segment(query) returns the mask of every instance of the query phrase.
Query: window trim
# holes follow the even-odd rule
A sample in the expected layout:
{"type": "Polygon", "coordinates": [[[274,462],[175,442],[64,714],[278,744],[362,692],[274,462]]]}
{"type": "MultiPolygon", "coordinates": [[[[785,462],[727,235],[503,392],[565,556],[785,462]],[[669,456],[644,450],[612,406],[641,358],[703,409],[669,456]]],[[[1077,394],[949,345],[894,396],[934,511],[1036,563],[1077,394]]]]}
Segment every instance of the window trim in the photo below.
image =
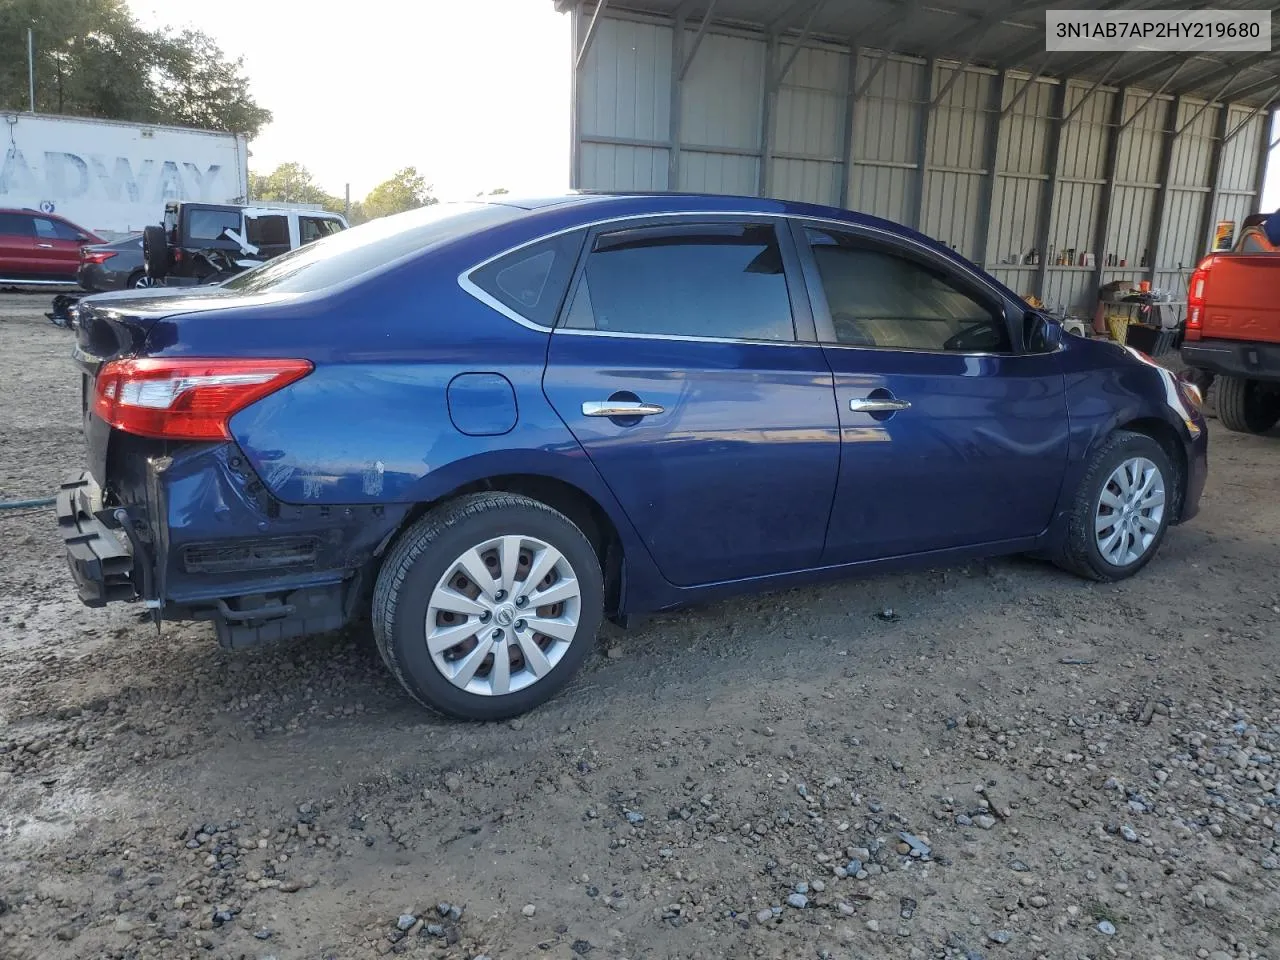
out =
{"type": "Polygon", "coordinates": [[[554,333],[563,335],[684,342],[734,343],[747,345],[782,346],[813,345],[816,341],[812,315],[793,238],[785,217],[774,214],[710,213],[649,214],[603,221],[590,225],[555,324],[554,333]],[[674,226],[698,227],[724,224],[739,226],[755,225],[772,227],[783,262],[785,283],[791,310],[793,340],[769,340],[706,336],[690,334],[667,334],[568,328],[565,322],[583,280],[587,262],[599,237],[623,229],[658,229],[674,226]]]}
{"type": "MultiPolygon", "coordinates": [[[[950,275],[959,274],[997,303],[1009,326],[1014,350],[1010,353],[935,351],[915,351],[930,355],[1008,358],[1015,356],[1044,356],[1049,354],[1025,351],[1021,319],[1025,312],[987,281],[977,267],[956,263],[926,244],[893,230],[831,218],[796,213],[729,210],[630,214],[606,216],[547,231],[506,248],[462,270],[455,279],[463,291],[519,325],[535,332],[604,337],[734,343],[773,346],[821,346],[825,349],[882,349],[822,342],[817,335],[818,303],[826,310],[825,294],[813,292],[818,273],[802,231],[808,226],[852,232],[894,246],[930,260],[950,275]],[[797,336],[795,341],[762,341],[565,329],[560,323],[572,299],[567,295],[553,329],[539,325],[491,297],[470,280],[471,274],[499,259],[524,248],[576,230],[586,231],[589,239],[597,230],[621,224],[675,222],[693,220],[712,222],[731,220],[755,222],[776,221],[782,234],[781,243],[797,336]]],[[[587,245],[583,244],[569,290],[575,292],[587,245]]],[[[914,351],[899,348],[896,352],[909,353],[914,351]]]]}
{"type": "Polygon", "coordinates": [[[811,292],[819,341],[825,349],[871,350],[931,355],[1005,358],[1026,355],[1023,332],[1011,317],[1008,300],[975,273],[957,268],[956,264],[919,244],[878,230],[813,218],[792,219],[792,230],[811,292]],[[847,233],[888,254],[938,270],[962,293],[988,309],[1004,323],[1011,349],[1007,351],[956,351],[907,347],[890,347],[841,343],[837,340],[829,306],[816,261],[806,234],[808,229],[847,233]]]}
{"type": "Polygon", "coordinates": [[[577,225],[541,235],[531,240],[515,245],[464,270],[457,278],[458,285],[470,295],[521,326],[545,334],[551,333],[559,324],[561,316],[571,301],[591,230],[591,225],[577,225]],[[471,277],[498,261],[524,250],[576,232],[582,232],[583,239],[574,257],[564,294],[552,315],[550,326],[536,322],[503,303],[481,287],[471,277]]]}

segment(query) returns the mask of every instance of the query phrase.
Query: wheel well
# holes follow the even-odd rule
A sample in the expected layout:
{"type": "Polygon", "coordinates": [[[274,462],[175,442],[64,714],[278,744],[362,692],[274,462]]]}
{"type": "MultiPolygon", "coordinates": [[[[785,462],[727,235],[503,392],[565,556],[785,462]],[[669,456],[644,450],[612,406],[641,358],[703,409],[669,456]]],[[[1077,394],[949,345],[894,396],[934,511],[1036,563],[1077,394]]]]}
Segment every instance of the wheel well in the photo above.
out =
{"type": "Polygon", "coordinates": [[[434,507],[465,494],[490,491],[517,494],[536,500],[562,513],[582,531],[595,551],[605,578],[605,594],[606,614],[611,615],[619,611],[623,581],[623,555],[621,539],[611,519],[593,498],[576,486],[550,477],[520,474],[496,476],[462,486],[435,500],[415,506],[378,553],[383,556],[386,549],[401,533],[434,507]]]}
{"type": "Polygon", "coordinates": [[[1177,481],[1174,486],[1177,498],[1172,511],[1175,520],[1181,517],[1182,505],[1188,468],[1185,448],[1174,427],[1162,420],[1153,417],[1136,419],[1120,426],[1121,429],[1147,436],[1159,444],[1166,454],[1177,473],[1177,481]]]}

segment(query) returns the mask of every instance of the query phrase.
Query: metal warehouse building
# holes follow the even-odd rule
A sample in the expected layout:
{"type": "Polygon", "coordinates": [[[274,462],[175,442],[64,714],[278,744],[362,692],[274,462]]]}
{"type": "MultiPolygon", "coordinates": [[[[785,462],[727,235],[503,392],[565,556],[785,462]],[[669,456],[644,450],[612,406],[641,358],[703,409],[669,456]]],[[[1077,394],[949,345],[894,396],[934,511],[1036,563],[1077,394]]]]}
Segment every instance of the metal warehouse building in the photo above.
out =
{"type": "MultiPolygon", "coordinates": [[[[1156,9],[1160,0],[1079,0],[1015,3],[954,0],[556,0],[574,21],[573,185],[578,188],[699,191],[772,196],[852,208],[918,227],[986,268],[1019,293],[1036,294],[1052,309],[1091,311],[1099,285],[1116,279],[1147,280],[1181,300],[1190,271],[1207,249],[1219,221],[1240,222],[1258,207],[1280,77],[1273,53],[1045,53],[1045,9],[1156,9]]],[[[1269,4],[1240,0],[1191,0],[1176,7],[1268,9],[1269,4]]]]}

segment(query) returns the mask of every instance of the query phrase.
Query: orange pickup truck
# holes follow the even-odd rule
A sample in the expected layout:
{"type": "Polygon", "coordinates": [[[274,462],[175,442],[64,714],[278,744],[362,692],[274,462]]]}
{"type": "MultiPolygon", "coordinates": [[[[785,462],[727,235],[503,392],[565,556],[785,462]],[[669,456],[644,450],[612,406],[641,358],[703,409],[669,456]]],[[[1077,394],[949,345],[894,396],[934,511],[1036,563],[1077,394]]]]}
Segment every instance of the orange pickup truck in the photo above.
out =
{"type": "Polygon", "coordinates": [[[1239,243],[1234,251],[1210,254],[1199,263],[1189,283],[1187,317],[1181,353],[1186,365],[1213,375],[1218,382],[1217,409],[1219,421],[1233,432],[1266,433],[1280,421],[1280,252],[1242,252],[1239,243]]]}

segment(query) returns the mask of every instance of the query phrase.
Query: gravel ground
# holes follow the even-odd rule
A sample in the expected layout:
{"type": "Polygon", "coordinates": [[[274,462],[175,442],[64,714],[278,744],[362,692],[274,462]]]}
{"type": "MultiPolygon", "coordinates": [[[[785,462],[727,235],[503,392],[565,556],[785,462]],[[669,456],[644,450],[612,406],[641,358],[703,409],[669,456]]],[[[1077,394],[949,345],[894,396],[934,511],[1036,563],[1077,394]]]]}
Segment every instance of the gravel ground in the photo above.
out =
{"type": "MultiPolygon", "coordinates": [[[[1213,423],[1211,478],[1200,518],[1170,535],[1159,558],[1137,579],[1115,587],[1088,584],[1029,560],[1008,560],[748,598],[661,618],[634,632],[607,631],[581,679],[559,700],[520,720],[484,726],[437,722],[417,710],[383,670],[366,629],[234,655],[218,650],[207,625],[141,625],[134,608],[87,611],[74,599],[50,510],[0,513],[6,560],[0,567],[0,958],[361,958],[391,953],[440,958],[1099,958],[1280,957],[1280,694],[1274,650],[1280,622],[1280,439],[1229,435],[1213,423]]],[[[0,500],[42,496],[81,461],[77,386],[68,358],[72,336],[42,319],[48,296],[0,295],[0,500]]]]}

